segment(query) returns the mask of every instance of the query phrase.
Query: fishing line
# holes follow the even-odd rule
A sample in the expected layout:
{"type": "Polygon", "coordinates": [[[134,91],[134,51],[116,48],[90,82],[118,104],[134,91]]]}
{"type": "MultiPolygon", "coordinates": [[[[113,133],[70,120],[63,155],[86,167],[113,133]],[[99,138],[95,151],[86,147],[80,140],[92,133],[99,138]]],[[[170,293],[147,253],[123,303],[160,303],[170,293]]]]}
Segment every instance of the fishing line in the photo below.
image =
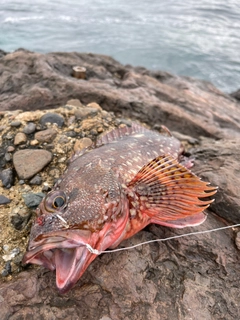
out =
{"type": "Polygon", "coordinates": [[[202,234],[214,232],[221,230],[237,227],[239,227],[240,225],[240,223],[234,225],[226,226],[213,229],[202,231],[197,231],[184,234],[180,235],[177,235],[161,239],[156,239],[143,242],[132,246],[110,250],[105,251],[100,251],[93,248],[92,248],[90,244],[86,244],[86,248],[92,253],[98,255],[102,253],[109,253],[127,250],[133,249],[140,246],[151,243],[158,242],[162,242],[174,239],[186,237],[188,236],[202,234]]]}

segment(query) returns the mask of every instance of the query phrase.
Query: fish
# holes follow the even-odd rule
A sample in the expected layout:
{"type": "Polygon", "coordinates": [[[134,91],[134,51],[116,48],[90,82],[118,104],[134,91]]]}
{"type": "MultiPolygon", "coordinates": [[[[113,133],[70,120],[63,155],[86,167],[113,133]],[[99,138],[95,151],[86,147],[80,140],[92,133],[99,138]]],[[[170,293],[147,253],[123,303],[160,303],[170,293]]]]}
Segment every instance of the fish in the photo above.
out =
{"type": "Polygon", "coordinates": [[[23,258],[23,264],[36,264],[51,270],[56,270],[56,285],[60,293],[66,293],[74,286],[97,255],[95,251],[87,250],[89,245],[95,250],[102,252],[109,248],[116,248],[122,241],[131,237],[151,223],[174,228],[180,228],[199,225],[205,221],[206,215],[204,211],[214,200],[210,198],[216,193],[216,187],[212,186],[195,175],[190,169],[193,165],[192,161],[183,156],[184,151],[180,141],[172,135],[165,126],[161,132],[150,130],[137,123],[133,122],[130,126],[119,127],[99,137],[94,145],[74,154],[70,160],[66,170],[36,209],[36,218],[31,228],[28,248],[23,258]]]}

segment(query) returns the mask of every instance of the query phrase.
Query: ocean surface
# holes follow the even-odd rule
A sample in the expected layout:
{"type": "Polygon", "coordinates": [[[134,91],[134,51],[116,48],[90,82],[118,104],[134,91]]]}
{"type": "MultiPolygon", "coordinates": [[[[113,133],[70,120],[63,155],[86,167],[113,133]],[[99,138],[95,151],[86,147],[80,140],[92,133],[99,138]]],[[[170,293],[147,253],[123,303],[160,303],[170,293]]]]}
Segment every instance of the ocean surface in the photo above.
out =
{"type": "Polygon", "coordinates": [[[210,81],[225,92],[231,92],[240,88],[240,0],[116,0],[0,0],[0,49],[7,51],[13,51],[20,47],[38,52],[71,51],[100,53],[110,55],[124,64],[140,65],[152,69],[164,70],[176,74],[189,76],[210,81]]]}

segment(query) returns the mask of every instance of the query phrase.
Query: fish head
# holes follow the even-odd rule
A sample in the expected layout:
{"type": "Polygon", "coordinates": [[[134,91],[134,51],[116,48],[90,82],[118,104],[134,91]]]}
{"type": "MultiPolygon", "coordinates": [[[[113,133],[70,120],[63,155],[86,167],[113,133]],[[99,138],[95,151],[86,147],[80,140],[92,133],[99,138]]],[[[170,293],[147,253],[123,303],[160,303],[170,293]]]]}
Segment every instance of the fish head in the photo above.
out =
{"type": "Polygon", "coordinates": [[[36,211],[37,216],[31,230],[28,250],[24,256],[23,263],[31,263],[41,265],[51,270],[56,270],[56,283],[58,288],[61,293],[67,292],[78,280],[89,265],[96,257],[97,255],[89,251],[86,245],[89,244],[92,248],[102,251],[109,247],[116,246],[124,237],[128,220],[128,205],[120,182],[112,170],[103,166],[100,161],[93,162],[81,166],[71,163],[67,171],[63,177],[46,196],[42,201],[36,211]]]}

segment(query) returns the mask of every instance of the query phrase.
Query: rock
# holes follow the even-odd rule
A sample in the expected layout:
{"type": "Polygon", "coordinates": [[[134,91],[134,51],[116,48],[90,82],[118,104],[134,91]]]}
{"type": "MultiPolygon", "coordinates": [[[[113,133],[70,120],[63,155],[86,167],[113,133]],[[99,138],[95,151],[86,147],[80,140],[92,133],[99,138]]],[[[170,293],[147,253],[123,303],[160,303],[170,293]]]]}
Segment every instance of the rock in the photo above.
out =
{"type": "Polygon", "coordinates": [[[25,150],[16,151],[13,156],[13,163],[18,175],[20,179],[28,179],[32,177],[39,172],[52,160],[52,156],[51,152],[45,150],[27,149],[25,150]]]}
{"type": "Polygon", "coordinates": [[[3,186],[9,189],[13,185],[14,181],[14,177],[13,170],[10,168],[3,170],[0,174],[0,178],[2,182],[3,186]]]}
{"type": "Polygon", "coordinates": [[[47,123],[55,123],[60,127],[62,127],[64,124],[64,118],[60,115],[55,113],[51,113],[49,112],[45,114],[41,117],[40,122],[43,125],[47,123]]]}
{"type": "Polygon", "coordinates": [[[35,133],[35,139],[41,142],[50,142],[54,140],[57,134],[57,131],[51,128],[35,133]]]}
{"type": "Polygon", "coordinates": [[[11,152],[15,151],[15,147],[11,146],[10,145],[7,149],[7,152],[11,152]]]}
{"type": "MultiPolygon", "coordinates": [[[[50,53],[44,55],[21,50],[3,56],[0,60],[0,67],[3,72],[0,79],[0,110],[9,109],[7,113],[0,113],[1,142],[0,155],[2,160],[16,133],[16,127],[11,127],[9,121],[21,121],[23,128],[29,120],[36,125],[34,133],[44,127],[38,122],[45,113],[56,113],[64,118],[66,126],[56,128],[57,134],[55,140],[50,142],[34,140],[32,136],[28,136],[30,148],[51,149],[53,156],[52,163],[41,170],[42,185],[28,185],[28,180],[20,186],[18,177],[10,189],[2,189],[1,194],[13,200],[8,204],[1,206],[0,220],[4,226],[0,233],[0,240],[3,249],[0,253],[0,267],[7,277],[4,281],[0,279],[0,309],[2,319],[64,319],[149,319],[194,319],[223,319],[230,320],[239,318],[240,311],[239,302],[240,273],[239,252],[239,232],[238,228],[217,231],[213,233],[198,234],[166,241],[146,244],[131,250],[103,254],[96,258],[73,289],[65,295],[60,295],[56,290],[54,273],[38,267],[24,267],[26,271],[20,273],[19,261],[26,248],[29,234],[31,211],[23,201],[22,194],[38,193],[42,190],[49,191],[54,183],[61,175],[74,148],[78,150],[95,142],[100,132],[105,132],[116,126],[129,125],[133,119],[137,119],[160,131],[162,125],[166,125],[183,143],[189,156],[196,159],[192,171],[219,187],[215,202],[207,210],[208,217],[205,223],[199,226],[180,230],[151,225],[123,243],[118,247],[125,247],[146,241],[176,236],[190,232],[214,229],[239,222],[240,203],[239,196],[240,104],[235,98],[221,92],[209,83],[186,77],[177,77],[166,72],[152,71],[138,67],[124,66],[107,56],[75,53],[50,53]],[[72,78],[72,68],[76,64],[87,68],[87,81],[72,78]],[[11,275],[5,271],[6,263],[1,257],[10,253],[17,246],[21,252],[11,261],[11,275]],[[32,112],[14,112],[18,108],[32,112]],[[43,109],[34,112],[33,107],[43,109]],[[69,101],[73,98],[82,100],[69,101]]],[[[8,163],[1,160],[1,166],[5,169],[12,166],[11,159],[8,163]]],[[[35,156],[31,162],[38,161],[39,156],[35,156]]]]}
{"type": "Polygon", "coordinates": [[[31,211],[28,211],[30,210],[23,208],[23,209],[16,207],[10,215],[10,219],[11,223],[15,229],[20,231],[21,230],[26,226],[31,216],[31,211]]]}
{"type": "Polygon", "coordinates": [[[11,202],[11,200],[5,196],[4,195],[0,195],[0,205],[6,204],[11,202]]]}
{"type": "Polygon", "coordinates": [[[235,243],[239,251],[240,249],[240,232],[237,232],[235,240],[235,243]]]}
{"type": "Polygon", "coordinates": [[[14,141],[14,145],[17,145],[22,144],[27,142],[27,135],[26,137],[25,133],[21,132],[18,132],[15,136],[14,141]]]}
{"type": "Polygon", "coordinates": [[[20,123],[22,122],[18,120],[17,121],[13,121],[9,124],[13,127],[20,127],[22,123],[20,123]]]}
{"type": "Polygon", "coordinates": [[[35,132],[36,128],[36,124],[32,122],[30,122],[23,128],[23,132],[26,134],[30,134],[35,132]]]}
{"type": "Polygon", "coordinates": [[[42,178],[38,175],[34,176],[29,182],[29,184],[36,185],[41,185],[42,181],[42,178]]]}
{"type": "Polygon", "coordinates": [[[93,116],[97,114],[99,110],[100,109],[87,107],[85,108],[77,109],[75,113],[75,115],[77,120],[81,120],[89,116],[93,116]]]}
{"type": "Polygon", "coordinates": [[[74,145],[74,152],[80,151],[91,146],[93,142],[92,141],[91,139],[87,138],[83,138],[81,139],[76,141],[76,143],[74,145]]]}
{"type": "Polygon", "coordinates": [[[34,208],[35,209],[40,203],[45,196],[45,194],[41,192],[42,193],[33,193],[23,194],[24,201],[27,207],[32,208],[34,208]]]}

